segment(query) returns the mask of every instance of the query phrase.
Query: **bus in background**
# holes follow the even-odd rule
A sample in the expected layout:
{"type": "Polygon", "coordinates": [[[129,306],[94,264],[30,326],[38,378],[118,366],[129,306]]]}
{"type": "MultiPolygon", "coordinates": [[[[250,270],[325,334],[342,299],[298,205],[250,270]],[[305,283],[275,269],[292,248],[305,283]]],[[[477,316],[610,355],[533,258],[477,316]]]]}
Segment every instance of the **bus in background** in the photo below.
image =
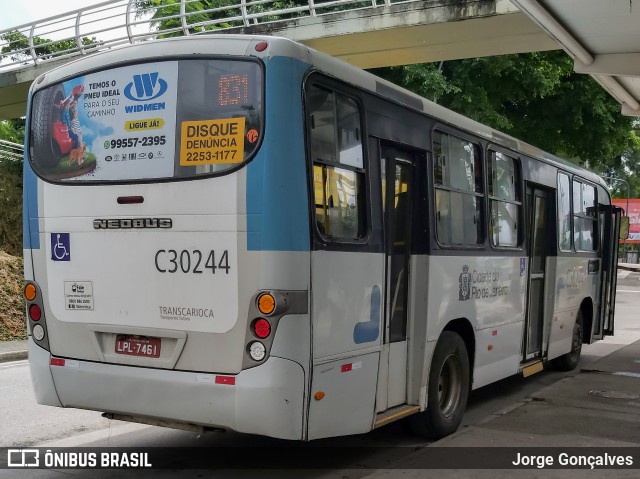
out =
{"type": "Polygon", "coordinates": [[[197,430],[224,429],[295,440],[363,433],[406,416],[417,433],[432,437],[448,436],[460,425],[469,391],[514,374],[532,375],[552,362],[564,369],[576,368],[582,346],[613,332],[619,208],[612,206],[604,181],[592,173],[443,108],[372,75],[289,40],[272,37],[215,35],[143,43],[86,57],[39,76],[29,92],[24,189],[24,248],[30,367],[39,404],[103,411],[111,418],[197,430]]]}

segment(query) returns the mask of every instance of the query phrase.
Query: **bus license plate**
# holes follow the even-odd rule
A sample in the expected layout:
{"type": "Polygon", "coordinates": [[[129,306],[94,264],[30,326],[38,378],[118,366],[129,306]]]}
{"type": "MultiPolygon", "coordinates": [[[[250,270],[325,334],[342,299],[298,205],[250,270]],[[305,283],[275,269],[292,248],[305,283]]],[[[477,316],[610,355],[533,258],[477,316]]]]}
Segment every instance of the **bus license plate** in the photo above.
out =
{"type": "Polygon", "coordinates": [[[117,335],[115,345],[115,353],[120,354],[156,358],[160,357],[161,338],[132,335],[117,335]]]}

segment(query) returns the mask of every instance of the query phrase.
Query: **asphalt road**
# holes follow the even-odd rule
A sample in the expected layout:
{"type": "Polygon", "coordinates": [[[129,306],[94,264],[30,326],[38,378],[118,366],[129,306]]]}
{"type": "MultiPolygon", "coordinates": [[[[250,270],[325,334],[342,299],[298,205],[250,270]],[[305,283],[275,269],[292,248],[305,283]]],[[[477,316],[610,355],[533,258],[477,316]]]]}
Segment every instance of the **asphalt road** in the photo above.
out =
{"type": "MultiPolygon", "coordinates": [[[[100,446],[129,447],[171,447],[178,456],[180,447],[206,447],[212,450],[222,446],[252,446],[256,447],[291,446],[285,441],[234,433],[208,433],[201,435],[183,431],[111,421],[103,418],[97,412],[55,408],[37,405],[32,391],[27,361],[0,364],[0,447],[33,446],[57,447],[62,446],[79,447],[100,446]]],[[[568,373],[545,371],[525,379],[518,376],[507,379],[473,392],[463,422],[463,427],[479,423],[488,416],[506,408],[545,386],[553,383],[568,375],[578,374],[578,370],[568,373]]],[[[621,272],[619,276],[616,307],[616,335],[592,345],[585,345],[580,365],[583,366],[624,346],[640,339],[640,325],[637,321],[640,304],[640,273],[621,272]]],[[[430,443],[411,434],[401,421],[364,435],[315,441],[305,446],[323,451],[323,447],[360,446],[424,446],[430,443]]],[[[341,479],[356,479],[371,472],[366,466],[374,457],[358,457],[358,462],[343,470],[305,471],[304,476],[341,479]]],[[[15,471],[0,471],[0,477],[64,477],[70,475],[83,476],[82,471],[57,471],[30,471],[14,476],[15,471]]],[[[386,449],[384,460],[402,467],[402,456],[410,452],[411,448],[386,449]]],[[[262,471],[259,475],[261,479],[268,477],[302,477],[294,471],[262,471]]],[[[256,477],[256,471],[227,471],[214,477],[256,477]]],[[[121,477],[122,471],[92,471],[93,477],[121,477]]],[[[204,477],[197,471],[182,471],[179,477],[204,477]]],[[[169,471],[154,471],[154,477],[176,477],[169,471]]],[[[284,447],[281,454],[291,454],[290,448],[284,447]]],[[[381,461],[380,455],[376,454],[375,461],[381,461]]]]}

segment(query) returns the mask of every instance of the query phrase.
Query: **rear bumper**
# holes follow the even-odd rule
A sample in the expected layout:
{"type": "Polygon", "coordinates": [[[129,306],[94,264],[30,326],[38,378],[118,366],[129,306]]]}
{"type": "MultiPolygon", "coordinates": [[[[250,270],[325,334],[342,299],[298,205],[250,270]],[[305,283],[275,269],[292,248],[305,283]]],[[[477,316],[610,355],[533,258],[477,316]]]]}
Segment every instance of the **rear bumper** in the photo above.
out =
{"type": "Polygon", "coordinates": [[[50,369],[50,353],[36,344],[30,334],[28,340],[28,355],[32,385],[34,390],[37,403],[50,406],[63,407],[57,394],[50,369]]]}
{"type": "Polygon", "coordinates": [[[154,369],[71,360],[67,360],[65,366],[50,366],[50,354],[30,341],[30,363],[33,377],[45,378],[33,382],[38,403],[163,419],[299,441],[303,438],[304,387],[305,381],[303,367],[292,361],[272,356],[261,366],[246,370],[234,376],[154,369]],[[228,379],[215,379],[221,376],[228,379]]]}

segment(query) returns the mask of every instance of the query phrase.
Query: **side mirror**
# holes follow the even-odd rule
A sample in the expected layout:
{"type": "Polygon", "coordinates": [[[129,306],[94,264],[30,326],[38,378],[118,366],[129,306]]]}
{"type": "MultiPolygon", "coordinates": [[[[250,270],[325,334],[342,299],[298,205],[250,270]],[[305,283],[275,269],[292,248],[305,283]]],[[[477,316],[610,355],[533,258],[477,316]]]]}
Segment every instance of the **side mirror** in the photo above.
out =
{"type": "Polygon", "coordinates": [[[629,234],[630,224],[630,220],[629,216],[622,216],[620,220],[620,224],[619,239],[621,240],[625,240],[628,238],[629,234]]]}

